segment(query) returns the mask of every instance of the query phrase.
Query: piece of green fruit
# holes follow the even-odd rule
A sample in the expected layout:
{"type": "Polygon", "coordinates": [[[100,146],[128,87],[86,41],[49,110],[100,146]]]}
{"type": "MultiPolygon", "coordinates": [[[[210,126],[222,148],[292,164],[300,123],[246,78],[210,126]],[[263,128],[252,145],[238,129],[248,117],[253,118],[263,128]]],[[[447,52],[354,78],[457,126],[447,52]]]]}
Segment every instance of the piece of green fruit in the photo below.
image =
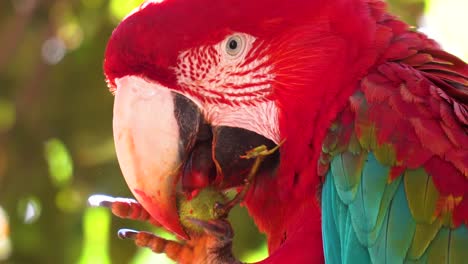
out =
{"type": "Polygon", "coordinates": [[[194,197],[188,198],[184,195],[179,196],[177,200],[177,204],[179,211],[180,220],[182,225],[188,233],[193,234],[193,233],[198,234],[202,233],[203,229],[199,226],[193,223],[189,220],[190,218],[207,221],[212,220],[217,218],[214,208],[216,203],[226,204],[227,198],[223,193],[212,188],[208,187],[203,189],[197,194],[194,197]]]}

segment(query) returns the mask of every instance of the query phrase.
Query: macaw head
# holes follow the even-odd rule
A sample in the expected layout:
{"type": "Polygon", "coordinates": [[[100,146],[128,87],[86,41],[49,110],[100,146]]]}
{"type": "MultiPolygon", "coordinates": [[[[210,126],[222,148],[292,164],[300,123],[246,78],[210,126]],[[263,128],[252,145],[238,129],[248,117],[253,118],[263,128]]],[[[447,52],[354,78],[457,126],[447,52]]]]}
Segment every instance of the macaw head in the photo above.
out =
{"type": "Polygon", "coordinates": [[[180,224],[176,206],[176,193],[190,192],[210,185],[222,189],[241,185],[253,162],[239,157],[260,144],[271,148],[286,138],[286,142],[280,151],[265,160],[259,173],[273,180],[283,170],[297,165],[310,155],[298,145],[308,147],[315,140],[306,137],[317,127],[322,103],[336,99],[337,84],[355,69],[347,68],[349,63],[359,57],[358,48],[369,44],[369,38],[364,30],[351,27],[347,23],[361,23],[366,18],[352,17],[340,23],[330,17],[345,17],[358,1],[338,1],[340,5],[333,6],[326,1],[234,0],[168,0],[164,1],[148,1],[123,20],[113,33],[106,49],[104,68],[108,83],[115,96],[113,127],[118,160],[127,183],[136,198],[153,217],[167,228],[183,237],[188,237],[180,224]]]}

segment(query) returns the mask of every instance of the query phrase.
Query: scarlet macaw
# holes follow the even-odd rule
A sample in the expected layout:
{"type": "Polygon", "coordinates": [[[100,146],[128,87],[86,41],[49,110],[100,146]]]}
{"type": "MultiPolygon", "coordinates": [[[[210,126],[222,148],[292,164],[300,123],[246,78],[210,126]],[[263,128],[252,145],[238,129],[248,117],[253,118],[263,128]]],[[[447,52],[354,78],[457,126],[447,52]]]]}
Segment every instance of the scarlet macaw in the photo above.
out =
{"type": "MultiPolygon", "coordinates": [[[[267,234],[270,256],[261,263],[427,263],[466,263],[468,258],[468,67],[466,63],[441,49],[437,44],[387,12],[385,4],[379,0],[223,0],[166,0],[146,2],[122,21],[112,34],[106,50],[104,68],[109,86],[115,94],[114,131],[117,154],[124,177],[144,212],[148,212],[145,217],[186,239],[190,236],[181,224],[176,198],[178,194],[196,195],[198,190],[208,187],[220,190],[242,186],[254,161],[239,158],[260,144],[272,149],[284,141],[279,150],[264,159],[245,198],[245,204],[260,230],[267,234]]],[[[123,236],[137,236],[130,232],[123,236]]]]}

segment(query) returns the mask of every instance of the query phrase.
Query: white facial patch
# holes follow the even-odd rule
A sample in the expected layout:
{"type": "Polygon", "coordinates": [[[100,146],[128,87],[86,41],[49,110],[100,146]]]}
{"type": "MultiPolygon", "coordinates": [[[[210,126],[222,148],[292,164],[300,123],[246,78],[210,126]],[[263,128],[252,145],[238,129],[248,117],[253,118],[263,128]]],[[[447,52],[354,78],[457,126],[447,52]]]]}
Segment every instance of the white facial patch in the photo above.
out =
{"type": "Polygon", "coordinates": [[[237,105],[233,106],[224,104],[205,104],[203,108],[203,113],[206,120],[213,126],[221,126],[238,127],[255,132],[271,140],[277,144],[281,142],[278,119],[278,110],[274,101],[266,101],[264,102],[260,102],[254,105],[237,106],[237,105]]]}
{"type": "Polygon", "coordinates": [[[236,33],[232,35],[236,35],[241,42],[237,45],[243,45],[241,53],[234,55],[229,54],[226,50],[227,44],[225,40],[213,46],[204,46],[184,51],[179,54],[177,66],[174,70],[176,74],[179,85],[188,90],[191,94],[199,96],[201,101],[232,104],[252,104],[256,102],[263,101],[271,94],[271,82],[274,77],[272,73],[272,68],[268,63],[269,57],[261,53],[257,46],[254,45],[256,40],[253,36],[241,33],[236,33]]]}
{"type": "Polygon", "coordinates": [[[269,57],[263,51],[264,46],[253,36],[243,33],[233,33],[222,41],[212,46],[204,46],[184,51],[179,54],[177,66],[174,70],[176,74],[179,86],[182,87],[184,95],[191,98],[201,108],[206,120],[213,126],[225,126],[238,127],[253,131],[277,143],[281,142],[278,126],[278,109],[275,103],[268,99],[272,92],[272,82],[274,78],[272,67],[269,63],[269,57]],[[240,52],[229,52],[229,41],[236,40],[234,47],[238,48],[240,52]]]}

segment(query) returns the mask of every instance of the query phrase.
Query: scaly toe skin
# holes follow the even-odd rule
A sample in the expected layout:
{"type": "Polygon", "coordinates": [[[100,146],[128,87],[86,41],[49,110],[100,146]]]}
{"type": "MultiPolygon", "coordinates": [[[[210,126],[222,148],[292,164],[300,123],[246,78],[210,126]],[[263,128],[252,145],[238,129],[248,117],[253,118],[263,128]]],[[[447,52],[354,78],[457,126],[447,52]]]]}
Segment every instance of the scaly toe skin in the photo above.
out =
{"type": "Polygon", "coordinates": [[[197,225],[203,228],[207,237],[206,240],[206,263],[213,264],[239,264],[241,263],[233,256],[232,251],[232,241],[234,234],[233,230],[230,223],[227,219],[220,219],[210,220],[206,221],[192,218],[188,218],[192,223],[197,225]]]}
{"type": "Polygon", "coordinates": [[[154,252],[160,254],[165,254],[171,259],[179,263],[191,263],[191,261],[194,257],[193,249],[192,245],[180,243],[176,241],[168,240],[157,236],[149,232],[131,230],[129,229],[122,229],[118,231],[118,236],[123,239],[129,239],[133,240],[136,245],[140,247],[145,247],[150,249],[154,252]]]}
{"type": "Polygon", "coordinates": [[[156,226],[161,226],[158,222],[153,219],[150,215],[136,200],[129,198],[117,198],[105,195],[93,195],[88,199],[88,203],[92,206],[100,206],[105,207],[111,209],[112,213],[116,216],[121,218],[128,219],[145,222],[147,221],[156,226]]]}

